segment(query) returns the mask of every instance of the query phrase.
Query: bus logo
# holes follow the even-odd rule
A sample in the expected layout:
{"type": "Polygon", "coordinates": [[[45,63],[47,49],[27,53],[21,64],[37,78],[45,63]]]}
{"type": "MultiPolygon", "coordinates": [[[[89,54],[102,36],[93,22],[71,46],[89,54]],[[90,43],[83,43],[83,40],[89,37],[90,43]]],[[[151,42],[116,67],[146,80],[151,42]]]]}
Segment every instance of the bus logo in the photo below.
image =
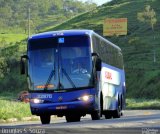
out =
{"type": "Polygon", "coordinates": [[[61,102],[62,102],[63,98],[62,96],[59,96],[58,101],[61,102]]]}
{"type": "Polygon", "coordinates": [[[121,76],[120,72],[117,71],[110,68],[104,67],[102,69],[102,81],[112,84],[116,85],[120,85],[121,80],[121,76]]]}
{"type": "Polygon", "coordinates": [[[112,73],[110,72],[105,72],[105,78],[109,80],[112,80],[112,73]]]}

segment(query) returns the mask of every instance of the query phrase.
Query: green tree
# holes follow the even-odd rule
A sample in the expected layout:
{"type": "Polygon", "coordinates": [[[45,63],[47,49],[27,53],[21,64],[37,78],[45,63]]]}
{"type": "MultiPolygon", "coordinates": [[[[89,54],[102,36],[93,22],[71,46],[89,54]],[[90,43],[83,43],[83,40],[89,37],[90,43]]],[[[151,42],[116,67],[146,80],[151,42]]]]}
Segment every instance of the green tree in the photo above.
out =
{"type": "Polygon", "coordinates": [[[63,23],[61,22],[66,20],[64,19],[68,19],[80,13],[85,12],[97,6],[90,0],[88,2],[84,3],[80,1],[76,0],[0,0],[0,32],[3,33],[13,30],[14,32],[18,32],[17,29],[18,27],[20,31],[24,30],[26,34],[28,28],[27,27],[25,20],[27,20],[28,16],[28,8],[30,8],[30,20],[32,20],[32,22],[30,22],[32,31],[35,32],[34,30],[43,25],[47,27],[53,24],[53,26],[55,21],[58,25],[58,23],[63,23]]]}
{"type": "Polygon", "coordinates": [[[3,36],[0,42],[1,46],[0,47],[5,47],[7,44],[6,38],[4,37],[3,36]]]}
{"type": "MultiPolygon", "coordinates": [[[[141,12],[137,13],[137,19],[142,22],[144,22],[150,25],[152,29],[153,33],[154,31],[154,26],[156,23],[157,22],[156,13],[154,10],[155,9],[152,9],[150,5],[146,5],[145,8],[145,10],[141,12]]],[[[155,46],[153,46],[153,61],[155,64],[156,60],[156,53],[155,46]]],[[[154,38],[155,40],[155,35],[154,38]]]]}
{"type": "Polygon", "coordinates": [[[154,26],[156,23],[157,22],[156,13],[154,10],[155,9],[152,9],[150,5],[146,5],[145,9],[144,10],[144,11],[137,13],[137,19],[142,22],[144,22],[150,25],[153,31],[154,31],[154,26]]]}
{"type": "Polygon", "coordinates": [[[5,58],[1,57],[0,60],[0,78],[4,78],[5,75],[8,71],[8,66],[5,58]]]}
{"type": "MultiPolygon", "coordinates": [[[[25,20],[20,22],[20,26],[23,30],[24,28],[24,33],[27,34],[28,30],[28,20],[25,20]]],[[[30,27],[31,31],[34,31],[35,27],[34,23],[31,19],[30,22],[30,27]]]]}

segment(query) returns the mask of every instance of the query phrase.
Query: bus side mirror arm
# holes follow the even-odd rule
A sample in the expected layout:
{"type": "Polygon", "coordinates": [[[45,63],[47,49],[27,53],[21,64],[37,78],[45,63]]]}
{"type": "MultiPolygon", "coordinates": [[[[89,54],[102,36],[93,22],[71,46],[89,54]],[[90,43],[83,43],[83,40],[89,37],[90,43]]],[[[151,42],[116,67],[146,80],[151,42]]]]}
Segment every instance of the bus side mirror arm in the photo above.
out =
{"type": "Polygon", "coordinates": [[[96,60],[96,65],[95,63],[96,71],[101,71],[102,64],[101,66],[102,62],[101,59],[98,57],[96,60]]]}
{"type": "Polygon", "coordinates": [[[21,74],[25,74],[25,70],[26,70],[25,66],[25,62],[24,59],[28,59],[28,56],[27,55],[23,55],[22,57],[21,55],[20,68],[20,72],[21,74]]]}
{"type": "Polygon", "coordinates": [[[92,57],[99,57],[99,55],[95,52],[93,52],[92,55],[92,57]]]}
{"type": "Polygon", "coordinates": [[[102,62],[98,54],[94,52],[92,53],[92,57],[95,57],[95,65],[96,71],[101,71],[102,66],[102,62]]]}

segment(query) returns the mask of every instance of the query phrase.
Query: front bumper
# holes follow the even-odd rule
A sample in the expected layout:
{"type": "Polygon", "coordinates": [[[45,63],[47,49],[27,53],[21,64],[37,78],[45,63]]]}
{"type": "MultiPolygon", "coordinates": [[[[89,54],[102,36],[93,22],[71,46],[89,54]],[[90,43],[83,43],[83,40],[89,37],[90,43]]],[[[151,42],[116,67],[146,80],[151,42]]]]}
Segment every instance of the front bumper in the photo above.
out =
{"type": "Polygon", "coordinates": [[[57,115],[62,116],[68,114],[74,113],[75,114],[82,114],[82,115],[91,113],[92,111],[96,110],[96,107],[94,99],[92,99],[88,101],[87,102],[83,101],[64,102],[54,103],[42,103],[40,104],[30,103],[31,111],[33,115],[39,115],[44,114],[57,115]]]}

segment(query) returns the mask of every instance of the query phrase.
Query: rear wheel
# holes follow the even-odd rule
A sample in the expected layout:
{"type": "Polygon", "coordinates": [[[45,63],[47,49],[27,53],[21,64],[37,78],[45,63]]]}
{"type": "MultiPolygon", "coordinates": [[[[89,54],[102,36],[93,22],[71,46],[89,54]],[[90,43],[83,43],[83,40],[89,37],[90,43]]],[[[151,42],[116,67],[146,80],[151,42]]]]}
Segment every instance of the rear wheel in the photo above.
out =
{"type": "Polygon", "coordinates": [[[81,117],[78,115],[66,115],[65,118],[66,116],[66,121],[69,122],[79,122],[81,117]]]}
{"type": "Polygon", "coordinates": [[[40,119],[42,124],[49,124],[50,122],[50,120],[51,116],[49,115],[40,115],[40,119]]]}
{"type": "Polygon", "coordinates": [[[111,111],[105,111],[104,116],[105,114],[105,119],[111,119],[112,118],[112,114],[111,111]]]}
{"type": "Polygon", "coordinates": [[[121,114],[121,103],[119,102],[118,104],[118,108],[117,109],[113,111],[113,118],[120,118],[121,114]]]}
{"type": "Polygon", "coordinates": [[[101,114],[100,110],[99,110],[92,112],[91,115],[92,120],[99,120],[101,116],[101,114]]]}

